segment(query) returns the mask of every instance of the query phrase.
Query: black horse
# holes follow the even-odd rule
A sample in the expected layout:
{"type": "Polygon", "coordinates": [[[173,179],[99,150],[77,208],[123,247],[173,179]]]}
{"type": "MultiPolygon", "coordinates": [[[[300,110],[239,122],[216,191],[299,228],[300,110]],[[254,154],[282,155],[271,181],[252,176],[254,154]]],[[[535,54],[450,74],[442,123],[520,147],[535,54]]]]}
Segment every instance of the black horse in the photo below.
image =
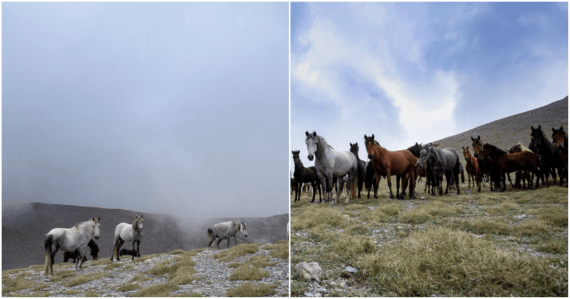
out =
{"type": "Polygon", "coordinates": [[[549,141],[542,130],[540,124],[536,130],[532,125],[531,128],[531,142],[528,147],[537,155],[540,171],[544,174],[546,179],[549,172],[552,176],[555,184],[556,184],[556,170],[557,168],[561,186],[563,182],[563,177],[567,179],[567,175],[564,171],[564,162],[560,156],[557,146],[549,141]]]}
{"type": "Polygon", "coordinates": [[[370,192],[373,188],[374,194],[376,194],[378,190],[379,184],[381,177],[378,181],[378,183],[375,183],[375,171],[371,161],[367,161],[369,162],[366,162],[366,170],[365,175],[364,186],[368,191],[367,198],[370,198],[370,192]]]}
{"type": "Polygon", "coordinates": [[[459,174],[461,169],[459,156],[455,150],[451,148],[440,149],[434,146],[432,146],[422,150],[420,153],[420,158],[416,161],[416,166],[423,167],[426,163],[433,173],[434,175],[434,180],[438,187],[439,191],[439,195],[443,195],[443,176],[445,175],[447,182],[445,193],[446,195],[448,193],[449,187],[454,182],[458,193],[456,194],[460,194],[459,183],[459,174]]]}
{"type": "MultiPolygon", "coordinates": [[[[92,256],[93,260],[97,260],[98,259],[98,255],[99,249],[96,243],[91,239],[88,244],[88,245],[90,249],[90,255],[92,256]]],[[[77,258],[79,254],[78,250],[73,251],[75,252],[64,252],[64,262],[68,262],[69,258],[73,259],[73,263],[75,263],[77,258]]],[[[87,260],[87,258],[84,254],[83,259],[84,262],[88,261],[87,260]]]]}
{"type": "Polygon", "coordinates": [[[359,149],[357,141],[355,144],[350,143],[350,152],[351,152],[355,155],[358,162],[357,177],[358,197],[360,200],[361,196],[360,194],[363,187],[364,182],[366,174],[366,162],[363,161],[359,158],[358,153],[359,149]]]}
{"type": "Polygon", "coordinates": [[[304,167],[302,162],[299,157],[300,151],[292,151],[294,161],[295,165],[294,177],[296,185],[295,190],[296,192],[295,197],[295,201],[300,201],[301,187],[303,183],[311,183],[313,190],[313,198],[311,202],[314,202],[317,190],[319,192],[319,196],[320,202],[322,202],[322,198],[320,185],[320,181],[318,177],[316,168],[314,166],[306,168],[304,167]]]}

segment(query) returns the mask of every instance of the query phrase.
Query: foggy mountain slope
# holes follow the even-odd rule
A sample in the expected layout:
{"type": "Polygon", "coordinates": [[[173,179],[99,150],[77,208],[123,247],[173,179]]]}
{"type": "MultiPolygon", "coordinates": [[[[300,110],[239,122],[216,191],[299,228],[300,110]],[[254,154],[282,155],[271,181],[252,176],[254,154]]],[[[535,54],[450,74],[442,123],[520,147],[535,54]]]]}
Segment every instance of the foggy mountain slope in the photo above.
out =
{"type": "MultiPolygon", "coordinates": [[[[144,235],[140,246],[142,254],[166,253],[178,249],[189,250],[207,246],[207,226],[210,222],[198,225],[193,224],[191,219],[180,220],[169,215],[144,213],[119,209],[109,209],[68,205],[36,203],[21,206],[18,210],[3,211],[2,228],[2,270],[26,267],[31,265],[44,263],[44,236],[52,229],[58,227],[69,228],[76,224],[94,217],[101,217],[101,228],[100,237],[96,242],[100,249],[99,258],[110,258],[113,244],[114,229],[120,222],[133,223],[136,214],[142,214],[144,219],[144,235]]],[[[258,223],[265,224],[266,228],[260,230],[248,222],[249,234],[246,243],[261,242],[265,240],[282,240],[286,239],[286,224],[288,220],[288,214],[266,218],[250,218],[252,224],[258,223]],[[271,232],[271,228],[277,230],[283,221],[281,233],[271,232]],[[281,239],[275,237],[281,235],[281,239]]],[[[63,261],[63,253],[57,252],[55,260],[56,264],[63,261]]],[[[131,244],[124,244],[122,248],[131,248],[131,244]]],[[[243,242],[238,236],[238,242],[243,242]]]]}
{"type": "Polygon", "coordinates": [[[557,129],[564,125],[564,130],[568,133],[568,97],[565,98],[539,108],[510,116],[485,124],[464,132],[440,140],[432,141],[435,143],[441,143],[440,148],[444,148],[449,147],[454,148],[462,157],[462,146],[469,146],[472,153],[472,142],[471,137],[476,138],[480,136],[483,143],[489,143],[502,148],[508,148],[521,142],[523,145],[528,146],[530,142],[531,125],[536,128],[540,125],[548,140],[552,141],[551,135],[553,127],[557,129]]]}

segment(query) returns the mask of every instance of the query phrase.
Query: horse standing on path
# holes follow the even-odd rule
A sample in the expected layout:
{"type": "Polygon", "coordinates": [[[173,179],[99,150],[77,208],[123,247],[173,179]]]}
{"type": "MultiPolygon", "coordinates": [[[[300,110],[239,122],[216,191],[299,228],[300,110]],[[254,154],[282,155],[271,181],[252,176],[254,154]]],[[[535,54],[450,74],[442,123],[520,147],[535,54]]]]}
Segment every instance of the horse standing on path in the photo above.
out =
{"type": "Polygon", "coordinates": [[[119,255],[120,247],[126,242],[132,242],[132,261],[135,257],[140,257],[140,244],[143,234],[143,224],[144,220],[142,215],[137,215],[133,224],[123,223],[118,224],[115,229],[114,242],[113,249],[111,257],[112,262],[115,253],[119,262],[120,260],[120,253],[119,255]],[[135,251],[135,244],[137,245],[135,251]]]}
{"type": "Polygon", "coordinates": [[[434,146],[422,150],[420,156],[415,165],[422,168],[427,163],[434,173],[434,179],[439,189],[439,195],[447,194],[450,186],[452,182],[455,183],[458,195],[460,194],[459,183],[459,174],[461,169],[459,157],[456,151],[451,148],[440,149],[434,146]],[[445,175],[447,183],[446,189],[444,194],[442,189],[444,175],[445,175]]]}
{"type": "MultiPolygon", "coordinates": [[[[378,183],[381,174],[385,174],[387,179],[388,184],[390,191],[390,199],[394,199],[391,181],[391,175],[397,175],[396,179],[398,184],[398,176],[402,176],[402,198],[398,193],[399,191],[397,187],[397,195],[398,199],[403,199],[408,182],[407,175],[409,175],[410,181],[410,186],[409,195],[410,199],[414,199],[415,175],[415,164],[417,160],[409,150],[389,151],[381,146],[374,138],[374,134],[369,137],[364,135],[366,150],[375,170],[376,182],[378,183]]],[[[375,199],[377,195],[375,191],[375,199]]]]}
{"type": "Polygon", "coordinates": [[[84,249],[92,238],[98,239],[100,232],[100,217],[97,218],[93,217],[92,219],[83,222],[69,229],[63,228],[53,228],[45,237],[45,274],[47,277],[49,271],[53,277],[53,267],[55,254],[60,249],[66,252],[74,252],[77,250],[80,258],[76,259],[75,266],[76,270],[81,269],[83,263],[84,249]]]}
{"type": "MultiPolygon", "coordinates": [[[[315,158],[315,167],[323,188],[326,186],[326,190],[325,199],[328,199],[331,204],[333,204],[332,192],[333,184],[332,185],[333,176],[337,176],[337,182],[340,186],[335,200],[340,202],[340,198],[344,185],[343,177],[348,174],[348,180],[351,185],[346,187],[352,190],[352,198],[356,197],[355,190],[358,168],[358,162],[354,154],[348,151],[336,151],[327,143],[325,139],[314,132],[310,134],[306,131],[306,142],[309,155],[308,158],[311,162],[315,158]]],[[[346,203],[351,199],[347,196],[346,203]]]]}
{"type": "Polygon", "coordinates": [[[358,156],[359,148],[357,141],[355,144],[350,143],[350,152],[354,154],[358,162],[358,167],[357,171],[358,173],[357,178],[358,186],[357,184],[358,190],[358,199],[362,198],[360,194],[363,187],[364,182],[366,174],[366,162],[362,161],[358,156]]]}
{"type": "Polygon", "coordinates": [[[317,190],[319,193],[319,198],[322,203],[322,196],[319,178],[318,177],[316,168],[313,166],[305,168],[302,162],[299,157],[300,151],[292,151],[294,161],[295,165],[294,178],[296,183],[295,188],[296,193],[294,201],[300,201],[301,191],[301,185],[304,183],[310,183],[312,187],[313,191],[313,197],[311,203],[313,203],[315,199],[317,190]]]}
{"type": "Polygon", "coordinates": [[[233,221],[226,221],[228,222],[217,223],[213,228],[209,228],[207,232],[208,232],[209,242],[208,247],[210,247],[214,240],[217,238],[219,239],[216,244],[219,250],[219,245],[222,240],[227,239],[227,248],[229,248],[231,237],[234,237],[235,245],[237,245],[237,238],[236,236],[237,232],[241,232],[246,238],[248,236],[246,223],[242,223],[233,221]]]}

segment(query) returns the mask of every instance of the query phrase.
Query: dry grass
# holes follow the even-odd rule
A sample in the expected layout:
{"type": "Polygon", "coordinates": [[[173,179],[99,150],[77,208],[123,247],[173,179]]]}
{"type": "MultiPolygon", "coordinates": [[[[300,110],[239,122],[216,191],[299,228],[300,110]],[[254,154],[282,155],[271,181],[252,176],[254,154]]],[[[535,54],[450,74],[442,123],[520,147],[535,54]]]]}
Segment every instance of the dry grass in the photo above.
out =
{"type": "Polygon", "coordinates": [[[257,252],[257,251],[262,243],[257,243],[253,244],[240,244],[236,246],[230,248],[226,250],[221,250],[217,253],[212,257],[216,259],[220,262],[227,262],[237,257],[242,256],[248,254],[257,252]]]}
{"type": "Polygon", "coordinates": [[[170,295],[170,292],[178,290],[179,288],[176,284],[171,282],[155,285],[148,287],[142,289],[133,294],[132,297],[166,297],[170,295]]]}
{"type": "Polygon", "coordinates": [[[261,297],[270,296],[276,293],[274,289],[278,286],[274,284],[258,284],[244,283],[238,287],[228,291],[225,296],[230,297],[261,297]]]}
{"type": "MultiPolygon", "coordinates": [[[[481,193],[463,186],[461,195],[431,196],[421,192],[416,200],[388,200],[388,187],[381,183],[378,199],[356,199],[347,204],[310,204],[308,196],[302,196],[300,202],[291,203],[292,230],[291,243],[291,266],[301,262],[317,262],[323,270],[321,285],[328,289],[338,289],[338,279],[345,279],[348,288],[327,294],[334,296],[566,296],[568,287],[568,208],[567,204],[568,188],[555,186],[529,191],[514,190],[508,187],[505,193],[488,192],[488,185],[481,193]],[[358,275],[343,275],[342,270],[348,264],[358,269],[358,275]],[[337,286],[328,285],[332,280],[337,281],[337,286]]],[[[294,276],[291,283],[292,296],[302,296],[308,287],[306,281],[294,276]]],[[[415,189],[423,191],[423,182],[415,189]]]]}
{"type": "Polygon", "coordinates": [[[95,280],[108,276],[112,275],[108,273],[98,272],[99,273],[94,273],[82,275],[75,277],[72,279],[68,281],[63,283],[62,285],[69,287],[70,287],[86,283],[95,280]]]}

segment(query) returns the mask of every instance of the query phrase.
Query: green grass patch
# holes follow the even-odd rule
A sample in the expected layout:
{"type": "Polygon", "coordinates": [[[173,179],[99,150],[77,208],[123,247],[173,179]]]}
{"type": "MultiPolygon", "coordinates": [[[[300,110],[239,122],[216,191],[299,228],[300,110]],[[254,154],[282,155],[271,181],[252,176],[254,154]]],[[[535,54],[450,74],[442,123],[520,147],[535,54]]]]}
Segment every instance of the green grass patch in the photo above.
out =
{"type": "Polygon", "coordinates": [[[513,234],[525,236],[539,235],[544,234],[548,234],[553,229],[544,222],[540,220],[528,220],[520,223],[513,227],[513,234]]]}
{"type": "Polygon", "coordinates": [[[111,275],[108,273],[97,272],[99,273],[94,273],[86,274],[75,277],[68,281],[63,283],[64,286],[70,287],[86,283],[95,280],[111,275]]]}
{"type": "Polygon", "coordinates": [[[538,215],[538,219],[541,220],[550,225],[560,227],[568,227],[568,209],[565,207],[549,207],[547,208],[540,209],[537,211],[538,215]]]}
{"type": "Polygon", "coordinates": [[[91,266],[97,266],[104,265],[108,265],[113,263],[110,259],[106,258],[103,258],[90,262],[91,266]]]}
{"type": "Polygon", "coordinates": [[[130,283],[132,284],[124,284],[116,288],[115,292],[126,292],[135,290],[140,289],[140,285],[135,283],[130,283]]]}
{"type": "Polygon", "coordinates": [[[186,251],[179,249],[173,251],[167,254],[171,255],[176,255],[184,253],[186,251]]]}
{"type": "Polygon", "coordinates": [[[182,293],[178,294],[172,295],[169,297],[204,297],[200,294],[194,293],[182,293]]]}
{"type": "Polygon", "coordinates": [[[151,286],[141,289],[132,295],[132,297],[165,297],[169,296],[170,292],[178,290],[179,288],[177,285],[171,282],[151,286]]]}
{"type": "Polygon", "coordinates": [[[60,271],[54,271],[54,276],[52,277],[50,277],[50,282],[58,282],[70,277],[76,276],[76,271],[74,270],[62,270],[60,271]]]}
{"type": "Polygon", "coordinates": [[[273,257],[279,258],[283,259],[288,260],[289,256],[289,242],[287,241],[279,241],[275,244],[269,245],[265,245],[262,249],[271,250],[270,255],[273,257]]]}
{"type": "Polygon", "coordinates": [[[552,268],[546,260],[500,249],[490,241],[479,239],[468,233],[441,227],[430,227],[421,232],[413,232],[400,242],[387,246],[378,254],[364,256],[358,263],[358,267],[362,269],[362,277],[366,277],[373,283],[379,286],[383,295],[428,297],[434,294],[445,296],[552,296],[567,289],[567,271],[560,272],[552,268]]]}
{"type": "Polygon", "coordinates": [[[246,264],[244,265],[239,267],[230,275],[229,279],[232,280],[259,280],[263,278],[268,278],[270,275],[270,273],[250,264],[246,264]]]}
{"type": "Polygon", "coordinates": [[[54,295],[54,293],[48,292],[35,292],[37,293],[25,294],[18,294],[18,297],[48,297],[54,295]]]}
{"type": "Polygon", "coordinates": [[[416,208],[405,211],[400,214],[398,218],[399,221],[408,224],[419,224],[427,222],[431,217],[431,215],[424,209],[423,209],[416,207],[416,208]]]}
{"type": "Polygon", "coordinates": [[[224,296],[231,297],[261,297],[270,296],[276,294],[275,288],[279,285],[273,284],[258,284],[244,283],[238,287],[230,290],[224,296]]]}
{"type": "Polygon", "coordinates": [[[300,214],[297,218],[297,221],[291,223],[291,230],[302,230],[308,227],[312,228],[321,226],[326,227],[330,227],[339,226],[347,221],[339,210],[332,208],[327,205],[310,205],[305,208],[300,214]]]}
{"type": "Polygon", "coordinates": [[[257,252],[257,251],[262,243],[256,243],[252,244],[240,244],[236,246],[230,248],[226,250],[222,250],[217,253],[213,255],[213,258],[218,260],[218,262],[226,262],[230,261],[234,258],[248,254],[257,252]]]}
{"type": "Polygon", "coordinates": [[[99,293],[93,291],[89,291],[85,293],[84,296],[85,297],[99,297],[99,293]]]}
{"type": "Polygon", "coordinates": [[[114,264],[109,264],[104,267],[103,269],[106,270],[110,270],[122,267],[123,266],[125,265],[121,263],[112,263],[114,264]]]}
{"type": "Polygon", "coordinates": [[[132,278],[130,282],[142,282],[150,280],[152,280],[152,278],[148,276],[143,273],[141,273],[132,278]]]}
{"type": "Polygon", "coordinates": [[[33,282],[24,278],[6,278],[8,279],[3,279],[2,284],[2,293],[3,297],[6,294],[17,291],[27,289],[34,287],[36,283],[33,282]]]}

